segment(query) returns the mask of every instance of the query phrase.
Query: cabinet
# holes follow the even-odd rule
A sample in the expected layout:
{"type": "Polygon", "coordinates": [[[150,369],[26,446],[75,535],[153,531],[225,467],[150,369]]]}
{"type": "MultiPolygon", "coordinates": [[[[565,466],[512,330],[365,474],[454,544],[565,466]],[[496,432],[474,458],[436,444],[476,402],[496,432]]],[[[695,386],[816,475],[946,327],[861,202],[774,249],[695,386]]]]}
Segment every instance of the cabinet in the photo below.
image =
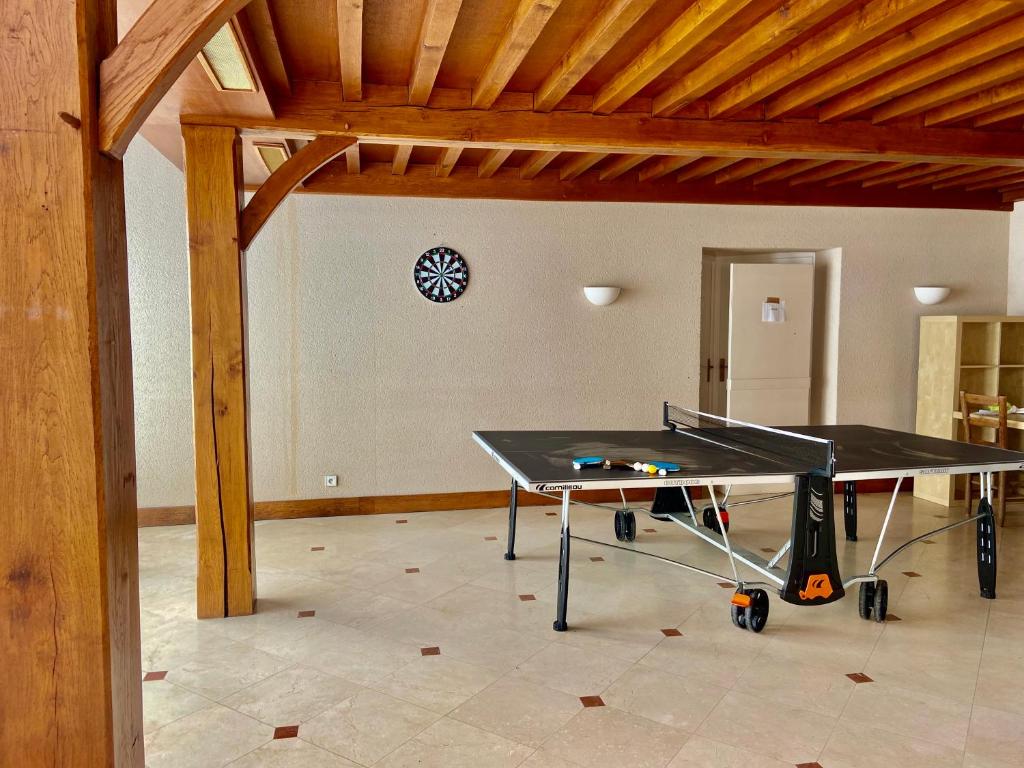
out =
{"type": "MultiPolygon", "coordinates": [[[[960,421],[952,416],[959,408],[959,390],[991,395],[1006,395],[1011,405],[1024,406],[1024,316],[924,316],[920,321],[916,430],[919,434],[952,439],[962,439],[960,421]]],[[[914,496],[951,507],[956,495],[956,477],[936,475],[915,477],[914,496]]],[[[1024,430],[1010,429],[1008,448],[1024,451],[1024,430]]]]}

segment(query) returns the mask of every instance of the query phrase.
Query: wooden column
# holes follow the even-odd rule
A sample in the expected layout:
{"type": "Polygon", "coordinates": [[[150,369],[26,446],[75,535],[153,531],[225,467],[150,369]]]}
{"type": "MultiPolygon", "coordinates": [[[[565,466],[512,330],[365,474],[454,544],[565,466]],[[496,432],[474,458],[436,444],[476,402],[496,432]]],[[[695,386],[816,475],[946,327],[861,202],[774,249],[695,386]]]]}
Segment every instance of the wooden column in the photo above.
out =
{"type": "Polygon", "coordinates": [[[197,540],[197,613],[200,618],[246,615],[254,612],[255,580],[253,561],[253,524],[247,398],[246,299],[244,255],[239,246],[242,193],[241,146],[237,130],[225,127],[183,126],[190,265],[197,540]]]}
{"type": "Polygon", "coordinates": [[[120,162],[100,155],[97,149],[97,63],[115,44],[115,0],[6,0],[0,4],[0,61],[4,62],[4,84],[0,91],[0,442],[0,521],[0,763],[6,766],[108,766],[142,768],[143,756],[132,382],[122,170],[120,162]]]}

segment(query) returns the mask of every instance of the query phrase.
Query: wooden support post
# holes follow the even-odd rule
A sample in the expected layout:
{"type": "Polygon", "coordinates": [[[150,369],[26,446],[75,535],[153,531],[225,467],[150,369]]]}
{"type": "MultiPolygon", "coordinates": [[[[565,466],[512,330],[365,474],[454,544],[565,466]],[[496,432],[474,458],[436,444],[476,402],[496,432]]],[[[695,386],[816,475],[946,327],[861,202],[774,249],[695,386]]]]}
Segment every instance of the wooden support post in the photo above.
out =
{"type": "Polygon", "coordinates": [[[143,758],[133,404],[122,164],[98,153],[97,89],[99,62],[116,43],[115,0],[12,0],[0,4],[0,61],[4,62],[4,86],[0,91],[0,233],[3,251],[0,281],[0,481],[3,527],[0,543],[0,764],[13,766],[105,766],[142,768],[143,758]]]}
{"type": "Polygon", "coordinates": [[[237,131],[232,128],[187,125],[183,127],[190,264],[197,539],[197,613],[200,618],[246,615],[254,612],[253,522],[247,401],[246,296],[244,255],[240,248],[240,212],[242,197],[241,142],[237,131]]]}

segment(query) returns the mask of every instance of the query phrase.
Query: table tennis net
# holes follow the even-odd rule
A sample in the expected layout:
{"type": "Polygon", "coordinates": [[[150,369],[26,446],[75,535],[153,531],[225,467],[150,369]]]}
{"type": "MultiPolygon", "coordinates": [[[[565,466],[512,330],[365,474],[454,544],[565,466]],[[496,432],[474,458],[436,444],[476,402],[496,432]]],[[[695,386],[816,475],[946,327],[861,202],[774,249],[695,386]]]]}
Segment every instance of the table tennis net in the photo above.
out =
{"type": "Polygon", "coordinates": [[[833,459],[834,449],[832,440],[802,435],[775,428],[742,422],[680,407],[664,402],[664,425],[672,429],[688,431],[694,437],[728,449],[754,455],[766,461],[790,468],[797,466],[807,473],[834,475],[833,459]]]}

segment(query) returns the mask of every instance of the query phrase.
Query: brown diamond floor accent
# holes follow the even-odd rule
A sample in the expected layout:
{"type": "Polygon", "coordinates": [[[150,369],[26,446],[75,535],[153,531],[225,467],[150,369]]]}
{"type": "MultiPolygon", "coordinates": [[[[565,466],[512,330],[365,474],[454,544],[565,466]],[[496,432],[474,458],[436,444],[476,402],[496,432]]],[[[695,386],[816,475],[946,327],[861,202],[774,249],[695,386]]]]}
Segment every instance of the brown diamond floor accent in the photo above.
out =
{"type": "Polygon", "coordinates": [[[441,654],[440,647],[423,647],[419,650],[421,651],[421,656],[435,656],[441,654]]]}
{"type": "Polygon", "coordinates": [[[886,620],[888,622],[894,622],[903,620],[898,616],[891,613],[887,613],[886,620]]]}
{"type": "Polygon", "coordinates": [[[410,574],[417,573],[421,572],[419,568],[414,567],[412,568],[407,568],[405,569],[405,573],[410,574]]]}
{"type": "Polygon", "coordinates": [[[765,547],[761,548],[761,552],[767,553],[774,554],[776,550],[770,547],[765,547]]]}
{"type": "Polygon", "coordinates": [[[913,571],[904,571],[906,572],[902,572],[905,576],[913,578],[914,577],[921,577],[921,574],[913,571]]]}
{"type": "Polygon", "coordinates": [[[796,768],[823,768],[819,762],[812,762],[808,763],[801,763],[796,765],[796,768]]]}
{"type": "Polygon", "coordinates": [[[556,516],[559,514],[555,512],[545,512],[545,515],[548,516],[556,516]]]}
{"type": "Polygon", "coordinates": [[[316,612],[313,610],[303,610],[298,612],[297,617],[302,618],[314,617],[316,612]]]}
{"type": "Polygon", "coordinates": [[[735,588],[736,585],[732,583],[728,582],[718,582],[718,586],[722,588],[731,588],[729,589],[735,588]]]}
{"type": "Polygon", "coordinates": [[[153,671],[151,672],[147,672],[144,677],[143,680],[147,682],[150,681],[159,681],[165,679],[168,671],[153,671]]]}
{"type": "Polygon", "coordinates": [[[275,739],[297,738],[300,726],[298,725],[289,725],[287,726],[280,726],[275,728],[273,738],[275,739]]]}
{"type": "Polygon", "coordinates": [[[605,704],[600,696],[593,695],[595,696],[581,696],[580,701],[585,708],[598,707],[603,707],[605,704]]]}
{"type": "Polygon", "coordinates": [[[483,538],[486,541],[496,541],[498,537],[494,536],[488,536],[483,538]]]}
{"type": "Polygon", "coordinates": [[[920,542],[926,544],[932,544],[936,543],[932,540],[928,539],[924,539],[920,542]]]}
{"type": "Polygon", "coordinates": [[[657,531],[656,529],[650,528],[645,528],[644,527],[643,532],[648,533],[656,533],[657,531]]]}
{"type": "Polygon", "coordinates": [[[604,558],[599,556],[594,556],[589,559],[593,562],[604,562],[604,558]]]}
{"type": "Polygon", "coordinates": [[[518,596],[520,600],[524,602],[531,601],[535,601],[536,599],[535,595],[531,594],[520,594],[518,596]]]}
{"type": "Polygon", "coordinates": [[[678,637],[683,635],[678,629],[673,628],[661,629],[661,631],[665,637],[678,637]]]}
{"type": "Polygon", "coordinates": [[[872,678],[863,673],[848,673],[846,676],[852,681],[857,684],[874,682],[872,678]]]}
{"type": "Polygon", "coordinates": [[[399,519],[394,522],[397,524],[404,524],[408,523],[408,519],[399,519]]]}
{"type": "Polygon", "coordinates": [[[314,552],[319,551],[324,551],[326,547],[322,546],[315,546],[310,548],[310,551],[314,552]]]}

